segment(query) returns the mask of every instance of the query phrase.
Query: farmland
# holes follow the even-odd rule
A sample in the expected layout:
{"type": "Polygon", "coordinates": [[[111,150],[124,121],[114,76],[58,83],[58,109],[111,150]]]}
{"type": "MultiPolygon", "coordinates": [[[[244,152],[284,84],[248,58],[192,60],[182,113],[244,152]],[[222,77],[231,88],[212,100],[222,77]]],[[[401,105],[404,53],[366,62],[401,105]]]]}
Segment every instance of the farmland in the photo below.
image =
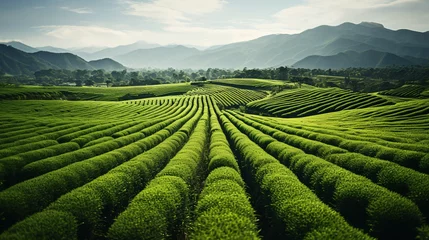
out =
{"type": "MultiPolygon", "coordinates": [[[[254,87],[245,80],[218,80],[222,83],[184,84],[119,89],[67,88],[68,92],[94,94],[93,100],[77,101],[52,100],[49,96],[41,100],[4,100],[0,102],[0,239],[311,239],[425,239],[429,234],[429,100],[414,98],[396,102],[379,96],[331,88],[323,89],[306,87],[273,93],[269,90],[284,83],[256,79],[254,87]],[[150,97],[137,97],[152,92],[150,97]]],[[[13,96],[25,93],[50,94],[61,91],[54,88],[21,88],[13,90],[13,96]]],[[[2,88],[1,97],[8,92],[2,88]]]]}

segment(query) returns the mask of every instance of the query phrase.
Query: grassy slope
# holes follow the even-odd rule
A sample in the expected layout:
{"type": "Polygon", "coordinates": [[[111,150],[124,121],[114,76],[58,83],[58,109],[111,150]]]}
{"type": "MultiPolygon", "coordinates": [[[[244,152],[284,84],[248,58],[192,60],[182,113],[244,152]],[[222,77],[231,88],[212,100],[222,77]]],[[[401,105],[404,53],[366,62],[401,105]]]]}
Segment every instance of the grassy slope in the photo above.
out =
{"type": "Polygon", "coordinates": [[[152,94],[155,96],[174,95],[178,95],[183,94],[196,87],[186,83],[181,83],[177,84],[170,84],[146,86],[115,87],[104,88],[90,87],[56,87],[26,86],[15,88],[0,88],[0,95],[9,94],[15,94],[31,92],[55,92],[64,91],[81,94],[95,95],[97,96],[91,100],[110,101],[116,101],[127,94],[135,95],[142,94],[152,94]]]}

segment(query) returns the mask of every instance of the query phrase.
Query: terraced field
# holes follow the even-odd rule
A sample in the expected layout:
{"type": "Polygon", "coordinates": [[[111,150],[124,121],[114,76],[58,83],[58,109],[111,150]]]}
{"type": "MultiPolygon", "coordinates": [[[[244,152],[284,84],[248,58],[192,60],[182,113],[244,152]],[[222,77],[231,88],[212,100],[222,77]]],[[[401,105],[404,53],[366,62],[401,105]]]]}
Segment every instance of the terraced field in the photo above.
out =
{"type": "Polygon", "coordinates": [[[219,106],[229,108],[227,107],[232,107],[243,106],[250,102],[261,99],[265,98],[268,94],[264,91],[250,90],[231,87],[225,86],[221,86],[209,84],[204,84],[203,86],[189,91],[185,94],[190,96],[197,95],[204,95],[211,96],[216,102],[219,106]]]}
{"type": "Polygon", "coordinates": [[[328,88],[328,89],[313,88],[314,89],[286,90],[270,98],[248,103],[247,106],[248,110],[253,113],[263,113],[268,115],[288,118],[291,117],[301,117],[337,111],[370,107],[376,107],[390,105],[395,103],[379,97],[361,93],[355,93],[345,90],[328,88]]]}
{"type": "Polygon", "coordinates": [[[119,87],[70,87],[54,86],[50,87],[34,86],[12,87],[0,88],[0,100],[66,100],[85,100],[108,101],[112,101],[136,99],[161,96],[181,95],[196,87],[188,83],[179,83],[177,84],[168,84],[145,86],[119,87]]]}
{"type": "Polygon", "coordinates": [[[244,78],[240,79],[236,78],[237,79],[219,79],[210,81],[210,83],[220,85],[234,87],[247,89],[264,89],[268,90],[274,87],[278,86],[282,86],[286,84],[285,82],[278,80],[269,80],[263,79],[265,80],[257,79],[250,79],[244,78]]]}
{"type": "Polygon", "coordinates": [[[402,87],[390,90],[380,92],[379,94],[384,95],[402,97],[411,98],[415,98],[424,97],[424,95],[422,94],[425,90],[426,88],[422,86],[416,85],[404,85],[402,87]]]}
{"type": "Polygon", "coordinates": [[[258,116],[225,109],[266,97],[266,93],[221,86],[204,86],[191,91],[185,96],[150,98],[120,102],[87,101],[75,102],[50,100],[18,101],[0,101],[0,239],[376,239],[422,239],[429,234],[429,100],[417,100],[393,104],[381,98],[332,89],[295,90],[249,104],[268,103],[268,99],[279,103],[302,102],[300,116],[344,109],[353,109],[308,117],[287,119],[258,116]]]}

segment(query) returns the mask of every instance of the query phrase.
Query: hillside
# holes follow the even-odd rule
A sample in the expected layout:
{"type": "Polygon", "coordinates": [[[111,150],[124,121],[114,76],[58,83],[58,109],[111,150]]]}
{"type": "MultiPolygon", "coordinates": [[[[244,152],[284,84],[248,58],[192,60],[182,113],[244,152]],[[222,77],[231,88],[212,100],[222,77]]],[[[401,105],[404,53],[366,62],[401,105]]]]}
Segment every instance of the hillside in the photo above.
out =
{"type": "Polygon", "coordinates": [[[83,59],[75,55],[68,53],[54,53],[41,51],[31,54],[33,55],[40,59],[42,59],[50,63],[60,69],[72,70],[81,69],[93,70],[95,68],[92,66],[87,62],[83,59]]]}
{"type": "Polygon", "coordinates": [[[43,60],[38,58],[34,55],[23,52],[12,47],[0,44],[0,69],[7,73],[12,74],[31,74],[36,71],[43,69],[55,68],[57,67],[43,60]]]}
{"type": "Polygon", "coordinates": [[[118,71],[125,70],[126,68],[126,67],[119,63],[109,58],[105,58],[103,59],[91,61],[88,62],[93,68],[98,69],[103,69],[107,71],[118,71]]]}
{"type": "Polygon", "coordinates": [[[183,61],[182,66],[215,67],[231,67],[236,68],[249,67],[247,68],[256,67],[260,68],[284,65],[291,65],[309,56],[314,55],[328,56],[347,51],[354,51],[361,52],[372,50],[391,53],[400,56],[408,56],[418,58],[429,58],[429,32],[424,33],[407,30],[398,30],[396,31],[384,28],[381,24],[365,23],[357,24],[349,23],[345,23],[338,26],[320,26],[295,35],[282,34],[265,36],[251,41],[230,44],[207,50],[198,55],[189,58],[183,61]]]}
{"type": "Polygon", "coordinates": [[[88,62],[78,56],[68,53],[56,53],[41,51],[34,53],[27,53],[6,45],[0,44],[0,69],[9,74],[15,75],[24,74],[30,75],[37,71],[45,69],[65,69],[69,70],[84,69],[88,70],[103,69],[108,71],[115,70],[122,70],[126,68],[124,66],[110,59],[104,59],[96,61],[88,62]]]}
{"type": "Polygon", "coordinates": [[[304,59],[293,64],[293,67],[301,68],[318,69],[339,69],[352,67],[375,68],[391,66],[429,65],[429,59],[423,59],[410,57],[408,58],[401,57],[394,54],[383,52],[376,51],[372,50],[367,50],[369,51],[361,52],[349,51],[330,56],[321,56],[317,55],[304,58],[304,59]]]}
{"type": "Polygon", "coordinates": [[[13,47],[14,48],[22,51],[28,53],[32,53],[40,51],[40,49],[35,48],[22,43],[17,41],[10,41],[12,42],[0,43],[1,44],[2,44],[13,47]]]}
{"type": "Polygon", "coordinates": [[[297,117],[301,117],[332,112],[344,110],[391,105],[395,103],[379,97],[366,94],[347,91],[341,89],[329,88],[325,89],[319,88],[307,89],[285,90],[272,97],[258,101],[252,102],[247,104],[247,110],[252,113],[262,113],[271,116],[277,116],[286,118],[297,117]]]}
{"type": "MultiPolygon", "coordinates": [[[[71,52],[87,60],[110,58],[118,61],[127,66],[135,68],[150,67],[164,68],[168,67],[181,68],[258,68],[285,66],[290,66],[310,56],[333,56],[351,51],[359,53],[374,51],[387,53],[387,59],[380,64],[372,64],[371,67],[378,66],[388,66],[400,63],[404,65],[415,64],[420,64],[429,58],[429,32],[419,32],[408,30],[392,30],[385,28],[382,24],[364,22],[357,24],[347,22],[337,26],[321,26],[296,34],[278,34],[264,36],[253,40],[211,47],[203,51],[179,45],[167,46],[162,46],[141,41],[132,44],[103,49],[92,53],[79,50],[71,52]],[[398,59],[395,55],[405,59],[398,59]]],[[[33,52],[38,50],[18,42],[13,42],[14,46],[23,51],[33,52]]],[[[344,67],[352,67],[360,59],[351,59],[352,61],[343,63],[344,67]]],[[[48,47],[42,49],[56,52],[63,51],[60,49],[48,47]]]]}
{"type": "MultiPolygon", "coordinates": [[[[309,117],[283,119],[248,114],[224,108],[241,104],[258,97],[258,93],[224,86],[211,86],[215,88],[194,89],[192,96],[159,97],[120,102],[97,101],[0,101],[0,166],[0,239],[34,239],[35,235],[47,239],[88,239],[94,236],[108,236],[110,240],[131,239],[164,239],[167,234],[175,239],[186,236],[190,239],[299,239],[418,239],[428,233],[425,227],[429,211],[429,175],[429,134],[429,100],[415,100],[392,105],[342,111],[309,117]],[[192,228],[183,227],[184,221],[191,226],[199,226],[192,228]]],[[[365,98],[365,95],[350,93],[349,97],[365,98]]],[[[94,93],[101,88],[83,88],[94,93]]],[[[327,92],[336,93],[337,89],[323,89],[327,92]]],[[[164,90],[173,89],[169,84],[164,90]]],[[[357,103],[359,99],[347,102],[357,103]]]]}

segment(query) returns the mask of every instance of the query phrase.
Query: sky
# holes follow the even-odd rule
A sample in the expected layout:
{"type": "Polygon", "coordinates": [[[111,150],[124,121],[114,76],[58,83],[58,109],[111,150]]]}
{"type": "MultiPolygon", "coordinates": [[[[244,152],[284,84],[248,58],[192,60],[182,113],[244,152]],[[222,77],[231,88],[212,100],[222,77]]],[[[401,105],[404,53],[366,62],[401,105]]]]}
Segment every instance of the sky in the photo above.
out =
{"type": "Polygon", "coordinates": [[[179,44],[205,47],[249,40],[270,34],[293,34],[322,25],[338,25],[344,22],[359,23],[363,21],[378,22],[390,29],[409,29],[422,32],[429,31],[429,0],[267,0],[102,0],[0,0],[0,42],[19,41],[35,47],[50,46],[65,48],[100,47],[110,47],[142,41],[164,45],[179,44]]]}

